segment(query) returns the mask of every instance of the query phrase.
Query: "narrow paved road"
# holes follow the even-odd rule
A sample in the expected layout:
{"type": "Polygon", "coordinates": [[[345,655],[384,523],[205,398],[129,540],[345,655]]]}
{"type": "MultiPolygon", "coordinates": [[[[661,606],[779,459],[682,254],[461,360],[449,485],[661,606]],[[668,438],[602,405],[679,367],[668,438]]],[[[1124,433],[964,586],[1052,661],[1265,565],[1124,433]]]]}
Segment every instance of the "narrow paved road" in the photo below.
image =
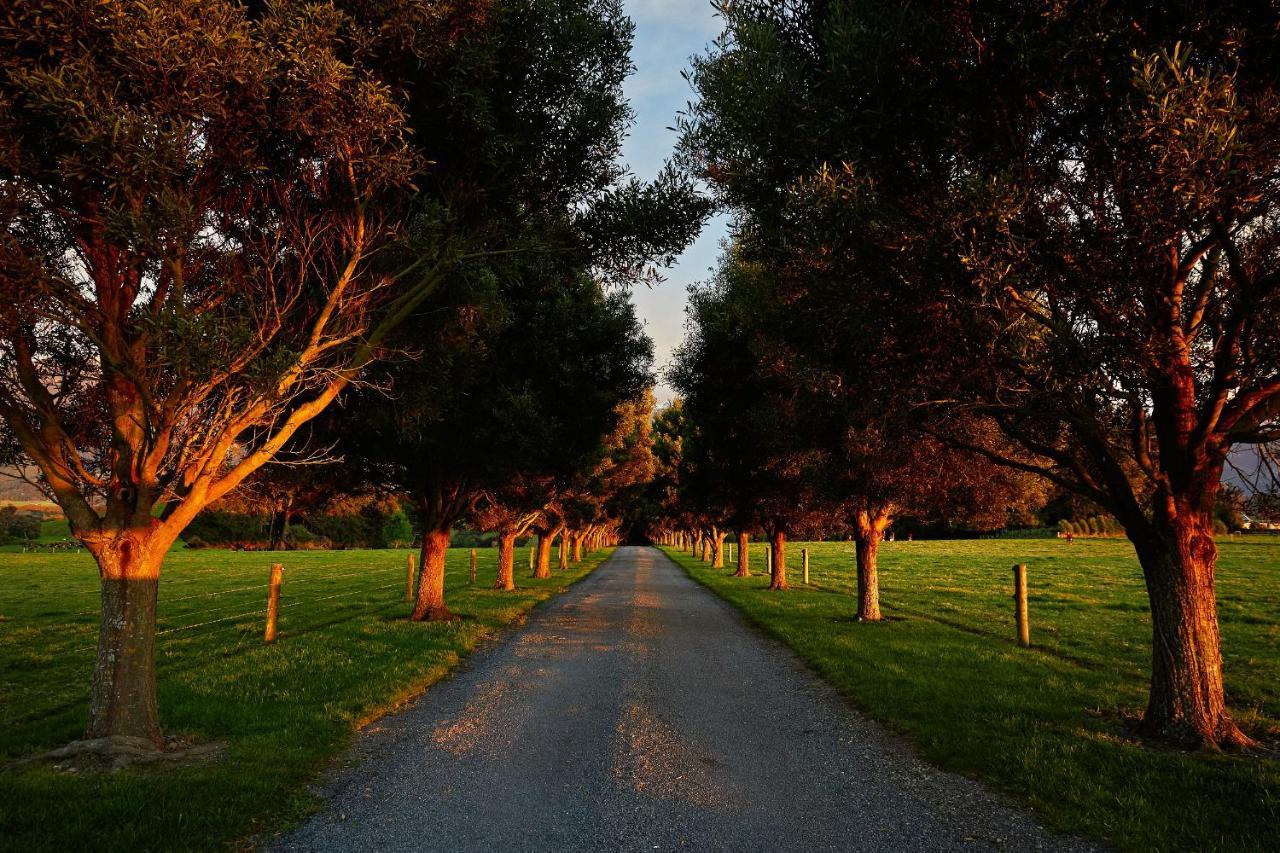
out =
{"type": "Polygon", "coordinates": [[[1087,845],[1047,835],[1026,815],[1000,805],[976,783],[921,765],[901,744],[855,713],[784,648],[748,629],[730,607],[698,585],[656,549],[623,548],[594,574],[532,615],[527,625],[505,643],[477,656],[470,666],[362,736],[348,767],[337,772],[324,793],[331,805],[292,835],[276,840],[278,850],[358,851],[363,850],[802,850],[1085,850],[1087,845]]]}

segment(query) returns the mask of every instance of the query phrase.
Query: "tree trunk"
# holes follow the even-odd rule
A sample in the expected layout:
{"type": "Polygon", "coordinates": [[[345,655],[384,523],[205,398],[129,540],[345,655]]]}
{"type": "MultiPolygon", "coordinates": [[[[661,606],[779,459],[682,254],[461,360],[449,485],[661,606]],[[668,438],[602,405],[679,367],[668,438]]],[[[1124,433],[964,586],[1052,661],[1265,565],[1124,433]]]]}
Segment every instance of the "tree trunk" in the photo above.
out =
{"type": "Polygon", "coordinates": [[[855,517],[854,532],[856,557],[858,602],[857,617],[860,621],[881,621],[878,575],[878,547],[890,519],[888,511],[859,511],[855,517]]]}
{"type": "Polygon", "coordinates": [[[699,535],[699,557],[700,561],[705,562],[709,561],[710,543],[709,537],[705,533],[699,535]]]}
{"type": "Polygon", "coordinates": [[[277,501],[275,505],[272,509],[269,535],[270,541],[269,548],[272,552],[282,550],[284,539],[283,521],[284,517],[283,501],[277,501]]]}
{"type": "Polygon", "coordinates": [[[164,742],[159,723],[156,695],[155,652],[156,611],[159,574],[167,544],[156,542],[145,533],[126,533],[103,545],[89,547],[99,566],[102,608],[96,665],[94,670],[87,738],[124,737],[141,739],[162,749],[164,742]]]}
{"type": "Polygon", "coordinates": [[[772,558],[772,571],[769,589],[774,590],[788,590],[786,575],[785,552],[786,538],[784,531],[776,531],[772,534],[770,543],[772,558]]]}
{"type": "Polygon", "coordinates": [[[737,533],[737,570],[734,577],[750,577],[749,560],[749,550],[750,538],[748,533],[742,532],[737,533]]]}
{"type": "Polygon", "coordinates": [[[446,528],[424,531],[420,560],[420,567],[415,605],[410,618],[415,621],[446,621],[456,618],[448,609],[445,602],[445,580],[446,558],[450,540],[450,530],[446,528]]]}
{"type": "Polygon", "coordinates": [[[562,529],[559,539],[558,566],[559,570],[563,571],[568,569],[569,565],[568,561],[569,549],[569,534],[567,529],[562,529]]]}
{"type": "Polygon", "coordinates": [[[537,579],[546,579],[551,577],[550,561],[552,545],[554,538],[554,532],[537,532],[536,559],[533,577],[537,579]]]}
{"type": "Polygon", "coordinates": [[[494,588],[500,590],[512,590],[516,588],[514,581],[514,549],[516,536],[514,532],[501,532],[499,536],[498,571],[497,578],[494,588]]]}
{"type": "Polygon", "coordinates": [[[573,561],[576,563],[581,561],[583,556],[582,551],[583,541],[583,536],[579,533],[575,533],[571,538],[572,545],[573,561]]]}
{"type": "Polygon", "coordinates": [[[879,601],[878,568],[877,563],[879,536],[878,532],[867,534],[859,532],[855,537],[858,600],[857,617],[859,621],[881,621],[882,617],[879,601]]]}
{"type": "Polygon", "coordinates": [[[725,533],[717,531],[714,535],[712,542],[713,568],[720,569],[724,567],[724,542],[726,537],[725,533]]]}
{"type": "Polygon", "coordinates": [[[1161,739],[1189,746],[1220,748],[1246,747],[1254,744],[1233,722],[1225,701],[1215,587],[1216,553],[1210,514],[1184,510],[1150,535],[1135,537],[1135,545],[1143,571],[1150,603],[1153,631],[1152,681],[1143,727],[1146,732],[1161,739]]]}

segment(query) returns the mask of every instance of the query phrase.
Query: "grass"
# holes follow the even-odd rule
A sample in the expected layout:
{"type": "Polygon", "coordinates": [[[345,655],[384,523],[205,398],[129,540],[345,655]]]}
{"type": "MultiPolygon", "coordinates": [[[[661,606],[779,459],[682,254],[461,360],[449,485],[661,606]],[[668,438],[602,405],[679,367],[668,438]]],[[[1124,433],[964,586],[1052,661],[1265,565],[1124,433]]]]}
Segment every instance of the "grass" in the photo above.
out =
{"type": "MultiPolygon", "coordinates": [[[[1280,759],[1180,752],[1144,744],[1128,736],[1126,722],[1140,713],[1145,703],[1150,660],[1150,621],[1142,579],[1132,550],[1126,541],[1089,539],[1069,545],[1059,540],[993,540],[884,543],[880,553],[885,624],[861,624],[855,620],[853,549],[850,543],[810,543],[811,586],[800,584],[801,543],[788,544],[790,592],[769,592],[766,578],[737,579],[672,548],[666,551],[694,577],[740,609],[749,620],[788,645],[864,712],[909,739],[927,761],[980,779],[1034,810],[1045,823],[1059,830],[1105,841],[1122,851],[1274,850],[1280,838],[1280,759]],[[1011,565],[1029,564],[1032,650],[1015,646],[1011,565]]],[[[1274,744],[1280,739],[1280,536],[1222,542],[1218,580],[1227,690],[1235,715],[1247,729],[1274,744]]],[[[764,545],[754,544],[752,572],[763,572],[764,545]]]]}
{"type": "MultiPolygon", "coordinates": [[[[0,770],[0,850],[95,850],[225,849],[253,835],[287,826],[318,806],[304,788],[351,741],[357,728],[443,677],[482,639],[591,571],[609,552],[588,555],[581,564],[542,582],[526,577],[527,549],[517,555],[517,592],[489,590],[496,575],[496,549],[479,549],[478,585],[467,586],[469,552],[459,548],[448,553],[447,595],[460,621],[443,624],[410,623],[404,597],[406,552],[381,551],[262,553],[175,550],[167,560],[161,583],[157,652],[160,712],[166,733],[228,743],[225,758],[205,765],[76,775],[38,766],[0,770]],[[268,566],[276,559],[285,564],[279,641],[272,647],[262,643],[268,566]]],[[[83,735],[97,629],[97,575],[88,556],[73,554],[0,554],[0,767],[14,758],[60,745],[83,735]]]]}

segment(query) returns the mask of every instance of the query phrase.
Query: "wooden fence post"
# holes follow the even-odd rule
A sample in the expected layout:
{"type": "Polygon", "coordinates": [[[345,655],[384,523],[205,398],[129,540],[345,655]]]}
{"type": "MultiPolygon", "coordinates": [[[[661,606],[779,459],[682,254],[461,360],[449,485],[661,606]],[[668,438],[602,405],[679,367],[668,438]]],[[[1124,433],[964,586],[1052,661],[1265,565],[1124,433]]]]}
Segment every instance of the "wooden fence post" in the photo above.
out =
{"type": "Polygon", "coordinates": [[[471,548],[470,552],[469,583],[472,587],[476,584],[477,572],[477,552],[475,548],[471,548]]]}
{"type": "Polygon", "coordinates": [[[810,582],[809,573],[809,553],[807,548],[802,548],[803,583],[808,586],[810,582]]]}
{"type": "Polygon", "coordinates": [[[1013,597],[1015,602],[1018,643],[1022,648],[1031,646],[1030,637],[1027,586],[1027,566],[1023,564],[1018,564],[1013,567],[1015,588],[1013,597]]]}
{"type": "Polygon", "coordinates": [[[772,547],[769,546],[769,543],[766,543],[765,553],[766,555],[766,570],[769,575],[772,576],[772,547]]]}
{"type": "Polygon", "coordinates": [[[415,556],[411,553],[407,555],[407,576],[405,597],[406,601],[412,601],[414,597],[413,591],[415,576],[415,556]]]}
{"type": "Polygon", "coordinates": [[[273,643],[277,637],[278,613],[283,570],[283,565],[278,563],[271,566],[270,575],[267,617],[264,639],[266,643],[273,643]]]}

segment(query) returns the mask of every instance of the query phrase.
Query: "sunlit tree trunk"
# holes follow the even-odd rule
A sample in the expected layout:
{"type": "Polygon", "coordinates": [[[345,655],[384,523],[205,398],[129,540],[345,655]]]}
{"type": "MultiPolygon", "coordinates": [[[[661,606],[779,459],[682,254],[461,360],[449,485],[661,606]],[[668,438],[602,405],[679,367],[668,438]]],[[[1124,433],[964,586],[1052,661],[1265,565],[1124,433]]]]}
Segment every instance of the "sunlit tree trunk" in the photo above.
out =
{"type": "Polygon", "coordinates": [[[124,737],[142,740],[161,748],[164,742],[159,723],[156,696],[155,642],[158,584],[163,557],[172,543],[167,537],[156,535],[153,527],[123,531],[108,539],[88,542],[89,549],[99,566],[102,613],[86,737],[91,738],[124,737]]]}
{"type": "Polygon", "coordinates": [[[537,532],[536,555],[533,577],[539,579],[546,579],[551,577],[550,563],[552,546],[555,536],[555,532],[543,530],[537,532]]]}
{"type": "Polygon", "coordinates": [[[581,532],[575,531],[570,538],[572,550],[572,559],[574,563],[580,562],[583,557],[582,549],[583,545],[583,536],[581,532]]]}
{"type": "Polygon", "coordinates": [[[785,559],[786,536],[782,530],[776,530],[772,533],[770,544],[772,555],[772,569],[771,582],[769,588],[773,590],[788,590],[785,559]]]}
{"type": "Polygon", "coordinates": [[[567,570],[569,566],[569,533],[567,529],[562,527],[560,531],[558,553],[558,566],[559,570],[567,570]]]}
{"type": "Polygon", "coordinates": [[[516,536],[515,531],[504,531],[499,532],[498,543],[498,572],[494,589],[511,591],[516,588],[514,580],[514,552],[516,536]]]}
{"type": "Polygon", "coordinates": [[[861,621],[881,621],[878,575],[878,549],[884,533],[891,519],[891,509],[884,507],[877,507],[869,510],[859,510],[854,517],[854,531],[856,558],[858,603],[857,618],[861,621]]]}
{"type": "Polygon", "coordinates": [[[1146,731],[1165,740],[1197,746],[1234,747],[1251,745],[1253,741],[1242,733],[1231,718],[1225,699],[1215,585],[1217,550],[1213,537],[1211,510],[1176,504],[1171,512],[1159,513],[1154,526],[1131,535],[1142,567],[1150,601],[1153,635],[1152,681],[1143,727],[1146,731]]]}
{"type": "Polygon", "coordinates": [[[713,568],[719,569],[724,567],[724,542],[727,534],[719,530],[715,530],[713,535],[712,544],[713,568]]]}
{"type": "Polygon", "coordinates": [[[740,531],[737,535],[737,569],[735,573],[735,577],[750,577],[749,558],[749,551],[750,537],[748,533],[740,531]]]}
{"type": "Polygon", "coordinates": [[[445,598],[446,559],[450,540],[450,530],[446,528],[424,531],[420,560],[420,567],[415,605],[410,618],[415,621],[444,621],[456,618],[447,608],[445,598]]]}

